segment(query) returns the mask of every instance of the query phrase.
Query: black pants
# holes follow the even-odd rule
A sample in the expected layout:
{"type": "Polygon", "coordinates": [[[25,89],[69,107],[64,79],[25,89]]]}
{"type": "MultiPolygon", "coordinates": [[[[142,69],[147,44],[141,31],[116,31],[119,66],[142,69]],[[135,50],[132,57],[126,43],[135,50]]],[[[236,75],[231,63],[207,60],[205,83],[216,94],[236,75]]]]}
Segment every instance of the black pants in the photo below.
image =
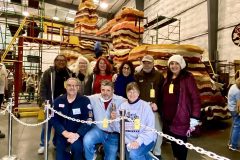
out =
{"type": "MultiPolygon", "coordinates": [[[[187,154],[188,150],[184,145],[180,145],[173,141],[171,141],[171,144],[174,157],[178,159],[176,160],[186,160],[187,158],[187,154]]],[[[187,137],[185,136],[181,136],[171,133],[170,134],[170,135],[177,139],[179,139],[186,143],[187,141],[187,137]]]]}
{"type": "Polygon", "coordinates": [[[27,92],[28,90],[28,98],[29,102],[30,100],[34,100],[34,98],[35,88],[33,87],[28,87],[27,92]]]}

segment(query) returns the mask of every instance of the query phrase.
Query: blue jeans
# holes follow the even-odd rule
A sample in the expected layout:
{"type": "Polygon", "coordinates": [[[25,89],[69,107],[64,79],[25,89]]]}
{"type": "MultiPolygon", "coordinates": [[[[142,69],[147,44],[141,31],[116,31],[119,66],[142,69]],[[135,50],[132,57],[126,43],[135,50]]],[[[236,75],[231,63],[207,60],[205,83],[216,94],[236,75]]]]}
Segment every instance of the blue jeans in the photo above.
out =
{"type": "Polygon", "coordinates": [[[58,136],[57,138],[56,147],[56,160],[82,160],[83,158],[83,144],[82,139],[81,137],[72,144],[68,143],[66,139],[63,137],[58,136]]]}
{"type": "Polygon", "coordinates": [[[29,93],[28,98],[29,102],[30,100],[34,100],[34,92],[29,92],[28,95],[29,93]]]}
{"type": "Polygon", "coordinates": [[[239,114],[235,111],[231,111],[230,113],[231,113],[233,120],[232,125],[232,129],[230,139],[230,144],[232,147],[232,148],[236,149],[240,147],[238,144],[238,143],[240,136],[239,137],[240,133],[239,135],[240,131],[240,115],[237,115],[239,114]]]}
{"type": "MultiPolygon", "coordinates": [[[[45,138],[44,140],[45,132],[45,125],[43,125],[41,133],[41,139],[40,146],[44,146],[44,144],[45,138]]],[[[51,135],[51,131],[53,127],[50,120],[49,122],[48,120],[48,143],[49,143],[51,135]]],[[[56,139],[55,132],[53,138],[52,142],[55,147],[56,145],[56,139]]]]}
{"type": "Polygon", "coordinates": [[[146,145],[142,144],[138,149],[131,149],[128,151],[127,149],[126,152],[126,159],[129,160],[152,160],[152,158],[149,154],[149,153],[154,146],[155,142],[151,142],[150,144],[146,145]]]}
{"type": "Polygon", "coordinates": [[[105,155],[104,160],[116,160],[117,153],[119,145],[119,134],[113,133],[115,134],[110,134],[103,131],[96,126],[94,126],[91,130],[87,132],[83,139],[83,143],[84,147],[85,155],[86,160],[93,160],[95,149],[95,144],[102,143],[104,148],[104,151],[105,155]]]}

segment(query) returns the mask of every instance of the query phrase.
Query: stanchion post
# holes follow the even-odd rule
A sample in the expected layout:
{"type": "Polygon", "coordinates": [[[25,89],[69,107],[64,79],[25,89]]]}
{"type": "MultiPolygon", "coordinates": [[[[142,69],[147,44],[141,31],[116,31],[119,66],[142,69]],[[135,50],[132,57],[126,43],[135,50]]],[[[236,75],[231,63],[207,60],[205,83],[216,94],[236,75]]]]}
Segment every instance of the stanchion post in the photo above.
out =
{"type": "Polygon", "coordinates": [[[9,112],[8,119],[8,155],[3,157],[2,160],[14,160],[18,158],[14,155],[12,155],[12,115],[11,117],[12,111],[13,102],[12,98],[9,98],[9,102],[8,111],[9,112]]]}
{"type": "Polygon", "coordinates": [[[12,119],[11,115],[12,111],[12,98],[10,98],[9,103],[9,108],[8,123],[8,156],[10,157],[12,154],[12,119]]]}
{"type": "MultiPolygon", "coordinates": [[[[44,136],[44,160],[48,160],[48,128],[49,130],[48,125],[48,121],[45,121],[47,122],[43,125],[45,125],[44,136]]],[[[45,103],[45,117],[47,120],[49,115],[49,111],[48,107],[50,107],[49,100],[46,100],[45,103]]]]}
{"type": "Polygon", "coordinates": [[[125,121],[124,117],[126,112],[126,110],[121,110],[119,111],[120,113],[121,118],[120,123],[120,160],[125,160],[125,121]]]}

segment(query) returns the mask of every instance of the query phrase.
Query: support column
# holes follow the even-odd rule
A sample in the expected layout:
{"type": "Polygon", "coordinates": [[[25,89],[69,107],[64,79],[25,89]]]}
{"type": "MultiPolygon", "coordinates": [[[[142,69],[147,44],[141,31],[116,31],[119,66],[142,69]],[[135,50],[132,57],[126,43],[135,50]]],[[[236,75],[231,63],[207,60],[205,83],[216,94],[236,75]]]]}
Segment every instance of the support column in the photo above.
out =
{"type": "Polygon", "coordinates": [[[18,60],[15,64],[15,76],[16,78],[14,80],[14,108],[18,107],[19,101],[18,103],[19,93],[20,92],[22,85],[22,69],[23,63],[22,65],[23,61],[23,37],[19,37],[18,44],[18,56],[17,60],[18,60]]]}
{"type": "Polygon", "coordinates": [[[135,0],[136,8],[137,9],[141,11],[144,11],[144,0],[135,0]]]}
{"type": "Polygon", "coordinates": [[[217,68],[218,57],[217,44],[218,34],[217,36],[218,30],[218,0],[207,0],[207,4],[208,18],[208,46],[209,58],[210,62],[213,62],[213,67],[216,74],[218,66],[217,68]]]}

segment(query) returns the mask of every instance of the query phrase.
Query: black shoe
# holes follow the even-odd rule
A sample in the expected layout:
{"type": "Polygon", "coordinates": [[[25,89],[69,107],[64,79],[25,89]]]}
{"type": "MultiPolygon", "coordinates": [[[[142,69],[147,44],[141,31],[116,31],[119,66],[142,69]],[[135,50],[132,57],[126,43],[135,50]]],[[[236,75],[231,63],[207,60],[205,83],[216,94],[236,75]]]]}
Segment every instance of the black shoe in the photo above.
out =
{"type": "Polygon", "coordinates": [[[5,138],[5,134],[1,133],[0,134],[0,138],[5,138]]]}
{"type": "Polygon", "coordinates": [[[159,159],[157,160],[162,160],[162,159],[161,155],[153,155],[159,159]]]}

